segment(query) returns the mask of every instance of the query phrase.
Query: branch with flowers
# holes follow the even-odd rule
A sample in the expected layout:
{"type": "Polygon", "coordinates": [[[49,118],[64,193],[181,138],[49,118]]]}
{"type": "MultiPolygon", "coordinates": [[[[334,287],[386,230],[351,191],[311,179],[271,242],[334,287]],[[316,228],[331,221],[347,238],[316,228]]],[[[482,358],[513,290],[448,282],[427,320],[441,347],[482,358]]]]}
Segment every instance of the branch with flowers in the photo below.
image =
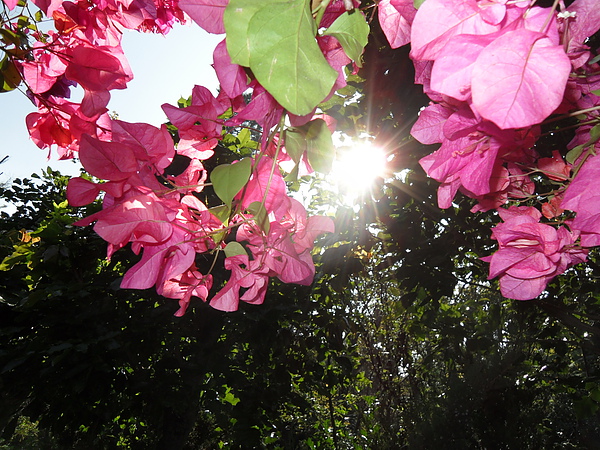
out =
{"type": "Polygon", "coordinates": [[[73,177],[68,188],[69,204],[80,207],[102,195],[104,210],[78,223],[91,225],[108,243],[108,256],[128,244],[142,259],[126,273],[122,287],[144,289],[155,285],[160,294],[179,301],[178,316],[184,313],[193,295],[208,302],[213,276],[196,268],[196,255],[225,252],[225,266],[232,278],[209,300],[215,308],[231,311],[241,302],[262,303],[270,276],[289,283],[310,284],[315,274],[310,252],[318,234],[334,231],[329,217],[308,217],[303,206],[287,194],[284,175],[301,175],[329,168],[335,120],[319,111],[318,106],[346,85],[347,74],[357,70],[375,14],[393,49],[410,43],[417,82],[431,99],[412,128],[412,136],[423,144],[441,144],[437,150],[420,161],[425,172],[439,182],[438,204],[448,209],[459,192],[478,201],[472,213],[498,210],[503,222],[492,230],[500,249],[490,257],[490,278],[499,277],[503,296],[523,300],[538,297],[552,278],[586,259],[587,250],[600,244],[598,193],[594,183],[600,161],[594,152],[600,137],[600,68],[595,50],[587,47],[586,40],[600,29],[600,13],[593,0],[577,0],[567,7],[559,1],[544,9],[529,1],[387,0],[368,2],[332,0],[200,0],[120,2],[33,1],[45,17],[53,18],[55,30],[43,32],[20,16],[25,3],[3,2],[3,78],[9,89],[22,84],[38,109],[26,118],[32,139],[40,148],[54,149],[62,159],[78,156],[87,172],[102,182],[73,177]],[[185,106],[162,105],[179,138],[176,145],[166,127],[112,120],[106,113],[112,89],[124,89],[133,76],[120,45],[122,29],[165,33],[188,17],[208,32],[227,35],[214,51],[214,65],[221,86],[218,96],[198,85],[185,106]],[[207,174],[205,162],[226,138],[240,132],[249,120],[259,125],[260,135],[250,153],[207,174]],[[557,149],[551,156],[538,154],[536,143],[550,123],[559,127],[564,118],[577,118],[575,137],[566,149],[557,149]],[[201,194],[209,183],[222,202],[216,206],[203,203],[201,194]],[[182,174],[169,175],[168,169],[177,155],[190,161],[182,174]],[[534,175],[552,180],[553,190],[538,192],[534,175]],[[67,100],[75,84],[85,93],[80,103],[67,100]]]}

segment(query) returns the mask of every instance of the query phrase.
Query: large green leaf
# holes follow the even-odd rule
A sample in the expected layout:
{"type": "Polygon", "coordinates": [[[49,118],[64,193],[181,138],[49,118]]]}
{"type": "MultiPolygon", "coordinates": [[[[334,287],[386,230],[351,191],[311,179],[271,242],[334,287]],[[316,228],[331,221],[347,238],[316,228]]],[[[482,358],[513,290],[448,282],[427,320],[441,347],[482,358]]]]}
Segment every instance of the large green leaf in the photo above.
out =
{"type": "Polygon", "coordinates": [[[250,66],[250,43],[248,39],[248,33],[250,21],[255,14],[271,2],[262,0],[231,0],[225,10],[223,19],[226,31],[226,43],[229,55],[232,61],[237,64],[248,67],[250,66]]]}
{"type": "Polygon", "coordinates": [[[350,12],[346,12],[339,16],[324,34],[333,36],[339,41],[348,57],[355,61],[358,66],[362,68],[361,60],[361,56],[365,46],[367,45],[370,28],[362,14],[357,10],[350,12]]]}
{"type": "Polygon", "coordinates": [[[225,24],[228,50],[234,63],[249,66],[258,80],[281,105],[293,114],[304,115],[309,113],[329,94],[337,76],[337,72],[331,68],[319,48],[315,38],[316,27],[310,12],[309,2],[302,0],[231,0],[225,12],[225,24]]]}
{"type": "Polygon", "coordinates": [[[219,165],[212,171],[210,177],[214,190],[217,195],[227,206],[231,206],[232,201],[235,196],[249,180],[251,172],[251,158],[245,158],[236,163],[219,165]]]}

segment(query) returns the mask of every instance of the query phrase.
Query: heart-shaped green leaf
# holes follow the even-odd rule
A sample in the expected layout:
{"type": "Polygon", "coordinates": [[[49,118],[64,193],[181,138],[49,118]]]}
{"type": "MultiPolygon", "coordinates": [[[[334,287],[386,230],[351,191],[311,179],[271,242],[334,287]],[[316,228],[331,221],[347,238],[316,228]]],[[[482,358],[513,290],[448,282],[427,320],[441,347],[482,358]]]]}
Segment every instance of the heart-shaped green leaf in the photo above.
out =
{"type": "Polygon", "coordinates": [[[247,257],[247,253],[243,246],[239,243],[235,241],[228,242],[224,250],[226,257],[231,257],[241,255],[246,255],[247,257]]]}
{"type": "Polygon", "coordinates": [[[233,199],[235,196],[249,180],[251,172],[251,158],[244,158],[236,163],[219,165],[212,171],[210,177],[214,190],[217,195],[226,205],[230,207],[233,199]]]}

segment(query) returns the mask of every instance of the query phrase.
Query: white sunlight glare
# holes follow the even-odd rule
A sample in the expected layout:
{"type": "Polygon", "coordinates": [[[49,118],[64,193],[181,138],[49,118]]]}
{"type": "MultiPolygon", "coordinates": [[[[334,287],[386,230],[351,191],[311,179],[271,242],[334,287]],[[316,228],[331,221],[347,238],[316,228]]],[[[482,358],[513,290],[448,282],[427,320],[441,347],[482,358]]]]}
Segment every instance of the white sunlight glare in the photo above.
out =
{"type": "Polygon", "coordinates": [[[331,174],[334,182],[343,193],[353,197],[359,196],[369,190],[378,177],[385,177],[387,158],[385,152],[367,141],[362,141],[338,148],[337,157],[334,162],[331,174]]]}

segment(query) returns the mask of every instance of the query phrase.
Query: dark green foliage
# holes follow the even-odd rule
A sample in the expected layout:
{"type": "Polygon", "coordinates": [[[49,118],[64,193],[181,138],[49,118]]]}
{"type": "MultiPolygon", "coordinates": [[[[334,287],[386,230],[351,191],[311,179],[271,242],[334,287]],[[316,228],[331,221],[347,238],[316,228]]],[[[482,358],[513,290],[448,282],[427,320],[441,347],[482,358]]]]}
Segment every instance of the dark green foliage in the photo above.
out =
{"type": "MultiPolygon", "coordinates": [[[[405,50],[389,50],[374,20],[364,66],[370,72],[352,76],[343,96],[329,101],[329,111],[351,135],[370,130],[394,157],[389,166],[400,175],[379,182],[353,206],[340,206],[337,196],[312,180],[313,209],[320,212],[336,210],[336,233],[324,237],[316,248],[317,277],[312,287],[271,284],[264,306],[241,305],[240,311],[228,314],[216,311],[196,299],[184,317],[174,318],[178,302],[159,297],[152,291],[120,291],[120,277],[137,259],[128,249],[119,251],[107,262],[105,243],[89,228],[74,227],[71,223],[100,207],[71,210],[63,200],[67,178],[53,172],[0,189],[2,200],[17,205],[16,213],[0,215],[0,429],[3,448],[268,449],[540,449],[594,449],[600,441],[600,294],[596,286],[600,270],[595,253],[589,265],[573,268],[550,285],[544,299],[526,302],[502,300],[479,258],[494,251],[489,228],[497,220],[492,213],[470,214],[468,201],[457,197],[456,206],[443,212],[435,205],[437,184],[426,178],[417,160],[430,151],[405,136],[420,107],[428,102],[412,83],[413,74],[405,50]],[[364,96],[349,102],[361,89],[364,96]]],[[[229,134],[209,165],[231,162],[239,157],[225,150],[244,148],[240,156],[252,151],[247,135],[229,134]]],[[[205,271],[213,263],[209,257],[196,263],[205,271]]],[[[171,167],[173,173],[181,172],[185,158],[171,167]]],[[[218,286],[229,274],[214,272],[218,286]]],[[[214,190],[206,189],[202,195],[215,200],[214,190]]]]}

